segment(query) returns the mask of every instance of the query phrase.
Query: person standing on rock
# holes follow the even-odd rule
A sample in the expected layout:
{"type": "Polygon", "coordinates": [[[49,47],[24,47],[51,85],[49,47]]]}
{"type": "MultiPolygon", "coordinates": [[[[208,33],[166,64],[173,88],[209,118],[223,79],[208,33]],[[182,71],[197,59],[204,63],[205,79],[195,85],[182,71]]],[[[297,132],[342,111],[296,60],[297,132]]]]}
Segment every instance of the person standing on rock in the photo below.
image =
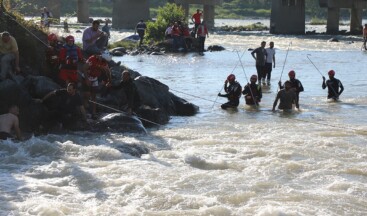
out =
{"type": "Polygon", "coordinates": [[[230,74],[225,81],[224,85],[224,89],[226,93],[227,94],[223,94],[219,93],[218,96],[221,97],[226,97],[228,100],[228,102],[221,105],[221,108],[224,109],[231,108],[235,108],[239,105],[239,101],[241,94],[242,88],[240,84],[236,81],[236,78],[234,74],[230,74]],[[229,82],[229,86],[228,84],[229,82]]]}
{"type": "Polygon", "coordinates": [[[5,140],[9,138],[13,138],[13,136],[11,134],[11,130],[14,129],[16,136],[16,137],[18,140],[22,140],[21,131],[19,125],[19,121],[18,117],[19,113],[19,109],[17,105],[11,105],[9,108],[9,109],[8,113],[0,115],[0,140],[5,140]]]}
{"type": "Polygon", "coordinates": [[[126,106],[123,109],[129,114],[133,114],[131,113],[136,112],[140,105],[140,99],[138,91],[129,71],[128,70],[124,70],[121,75],[121,79],[122,79],[119,84],[120,85],[114,86],[108,85],[114,90],[116,90],[123,89],[126,96],[127,102],[126,106]]]}
{"type": "Polygon", "coordinates": [[[48,7],[44,7],[42,12],[41,15],[41,26],[47,28],[49,28],[51,23],[52,13],[46,8],[48,7]]]}
{"type": "Polygon", "coordinates": [[[266,48],[266,60],[264,68],[265,70],[265,74],[267,81],[267,85],[269,86],[271,85],[270,80],[271,80],[271,76],[272,68],[275,68],[275,55],[274,42],[270,42],[269,44],[269,48],[266,48]]]}
{"type": "Polygon", "coordinates": [[[258,106],[260,101],[261,101],[262,96],[262,92],[261,85],[256,84],[257,80],[257,76],[256,75],[252,75],[250,79],[250,83],[247,84],[242,92],[242,93],[245,97],[245,100],[247,105],[254,105],[258,106]]]}
{"type": "Polygon", "coordinates": [[[265,48],[266,42],[262,40],[261,44],[262,45],[251,52],[252,57],[255,59],[256,63],[256,68],[259,82],[257,83],[261,84],[265,85],[265,73],[264,69],[266,57],[267,56],[265,48]],[[256,57],[255,55],[256,53],[256,57]]]}
{"type": "Polygon", "coordinates": [[[108,40],[109,40],[111,36],[110,35],[110,29],[109,25],[108,25],[110,21],[109,19],[105,19],[105,24],[102,28],[102,31],[106,33],[104,34],[106,34],[108,39],[107,39],[105,46],[107,47],[108,43],[108,40]]]}
{"type": "Polygon", "coordinates": [[[137,32],[140,38],[139,45],[140,46],[141,46],[143,42],[145,34],[145,30],[147,27],[143,20],[140,20],[136,26],[135,31],[135,35],[137,32]]]}
{"type": "Polygon", "coordinates": [[[87,28],[84,30],[82,39],[83,43],[83,51],[89,56],[96,54],[102,54],[106,47],[105,47],[108,40],[108,37],[106,33],[100,30],[99,31],[100,21],[96,20],[92,22],[92,26],[87,28]]]}
{"type": "Polygon", "coordinates": [[[194,27],[194,34],[197,34],[197,31],[198,27],[201,23],[201,18],[202,14],[200,8],[199,10],[198,8],[196,13],[192,15],[191,19],[195,26],[194,27]]]}
{"type": "Polygon", "coordinates": [[[205,24],[205,21],[204,21],[198,26],[197,33],[197,37],[199,40],[199,54],[202,55],[204,54],[205,46],[205,41],[206,37],[209,37],[208,30],[205,24]]]}
{"type": "Polygon", "coordinates": [[[56,83],[58,80],[59,69],[60,63],[60,58],[59,60],[60,51],[63,47],[63,44],[59,41],[58,40],[57,35],[53,33],[50,33],[47,38],[48,42],[48,46],[46,52],[46,59],[48,66],[51,71],[50,71],[49,75],[56,83]]]}
{"type": "Polygon", "coordinates": [[[1,36],[0,43],[0,58],[1,66],[0,77],[0,81],[5,80],[8,75],[12,77],[13,76],[12,69],[12,63],[15,59],[15,74],[19,73],[20,72],[19,61],[19,54],[17,42],[13,36],[11,36],[9,32],[3,31],[5,32],[0,33],[0,38],[1,36]]]}
{"type": "Polygon", "coordinates": [[[108,63],[112,58],[108,52],[105,52],[100,55],[93,55],[88,58],[83,68],[83,76],[84,80],[83,84],[84,98],[84,107],[89,107],[89,100],[92,101],[92,118],[95,119],[96,117],[96,104],[94,103],[96,100],[96,95],[98,90],[99,84],[99,79],[102,79],[102,84],[107,86],[110,85],[111,77],[111,72],[109,68],[108,63]]]}

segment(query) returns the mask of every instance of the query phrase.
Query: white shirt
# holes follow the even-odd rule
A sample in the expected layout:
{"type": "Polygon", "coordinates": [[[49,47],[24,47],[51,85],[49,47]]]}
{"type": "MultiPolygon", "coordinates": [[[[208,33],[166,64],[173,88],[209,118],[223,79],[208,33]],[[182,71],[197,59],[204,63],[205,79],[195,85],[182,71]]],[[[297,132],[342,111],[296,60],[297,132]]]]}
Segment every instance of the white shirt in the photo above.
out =
{"type": "Polygon", "coordinates": [[[266,48],[267,57],[266,58],[266,63],[272,63],[273,59],[273,57],[275,54],[275,49],[273,48],[266,48]]]}

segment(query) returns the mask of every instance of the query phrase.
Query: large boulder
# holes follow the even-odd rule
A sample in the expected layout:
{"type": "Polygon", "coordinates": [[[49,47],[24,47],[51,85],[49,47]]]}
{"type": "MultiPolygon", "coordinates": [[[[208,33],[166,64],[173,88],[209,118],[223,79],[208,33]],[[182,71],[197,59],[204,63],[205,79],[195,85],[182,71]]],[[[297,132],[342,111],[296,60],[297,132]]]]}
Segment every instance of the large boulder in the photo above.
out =
{"type": "Polygon", "coordinates": [[[142,133],[146,133],[146,129],[144,127],[142,123],[137,116],[132,115],[128,115],[124,113],[111,113],[104,115],[98,120],[96,124],[92,125],[91,128],[92,131],[103,132],[127,132],[142,133]]]}

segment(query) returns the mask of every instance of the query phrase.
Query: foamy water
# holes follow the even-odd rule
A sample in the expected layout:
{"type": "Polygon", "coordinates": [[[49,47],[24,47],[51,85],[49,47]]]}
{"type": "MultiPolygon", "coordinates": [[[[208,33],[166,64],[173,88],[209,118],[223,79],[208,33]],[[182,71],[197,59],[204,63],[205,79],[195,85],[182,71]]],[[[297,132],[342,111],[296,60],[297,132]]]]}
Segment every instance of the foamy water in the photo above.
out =
{"type": "Polygon", "coordinates": [[[292,36],[276,36],[261,32],[225,35],[213,33],[207,40],[207,45],[220,44],[228,50],[220,52],[206,52],[203,57],[194,53],[159,56],[126,56],[114,59],[145,75],[155,78],[169,86],[172,92],[200,106],[200,113],[192,117],[172,117],[170,123],[163,127],[150,129],[147,135],[119,133],[92,134],[82,133],[36,137],[22,143],[8,141],[0,142],[0,215],[262,215],[367,215],[367,122],[366,118],[367,98],[365,91],[367,80],[364,66],[367,54],[360,51],[361,43],[357,36],[339,37],[340,43],[326,42],[331,36],[298,37],[292,36]],[[232,71],[243,86],[248,77],[255,73],[254,61],[247,49],[257,47],[262,40],[275,42],[277,64],[272,74],[272,87],[265,90],[259,110],[250,109],[241,104],[237,110],[227,111],[220,110],[220,105],[225,99],[216,97],[227,75],[232,71]],[[290,114],[274,113],[270,111],[277,89],[276,82],[287,80],[287,71],[294,69],[306,90],[300,94],[300,111],[290,114]],[[325,77],[329,69],[334,69],[337,77],[343,82],[345,89],[340,103],[328,103],[326,99],[327,91],[321,89],[321,76],[308,59],[307,54],[325,77]],[[152,151],[139,159],[120,152],[121,146],[130,144],[147,147],[152,151]],[[242,56],[244,71],[238,61],[238,55],[242,56]],[[286,62],[285,58],[289,44],[291,45],[286,62]]]}

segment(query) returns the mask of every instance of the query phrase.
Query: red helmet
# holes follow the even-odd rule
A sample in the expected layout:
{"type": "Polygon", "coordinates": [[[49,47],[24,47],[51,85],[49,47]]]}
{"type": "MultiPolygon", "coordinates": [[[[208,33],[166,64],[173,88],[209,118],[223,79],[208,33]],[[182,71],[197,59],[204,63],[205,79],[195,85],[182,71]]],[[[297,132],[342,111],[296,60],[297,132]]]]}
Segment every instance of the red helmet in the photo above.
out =
{"type": "Polygon", "coordinates": [[[57,39],[57,38],[56,34],[52,33],[48,35],[47,40],[51,42],[52,41],[56,41],[57,39]]]}
{"type": "Polygon", "coordinates": [[[294,70],[290,70],[292,71],[288,71],[290,72],[288,73],[289,77],[293,77],[294,79],[295,75],[295,71],[294,70]]]}
{"type": "Polygon", "coordinates": [[[258,79],[257,75],[253,75],[249,78],[252,80],[257,80],[258,79]]]}
{"type": "Polygon", "coordinates": [[[66,42],[72,41],[73,43],[75,41],[74,37],[71,35],[70,35],[65,38],[66,42]]]}
{"type": "Polygon", "coordinates": [[[330,70],[328,73],[329,76],[334,76],[335,75],[335,71],[334,70],[330,70]]]}
{"type": "Polygon", "coordinates": [[[230,74],[227,78],[228,81],[231,82],[235,81],[236,78],[234,74],[230,74]]]}

